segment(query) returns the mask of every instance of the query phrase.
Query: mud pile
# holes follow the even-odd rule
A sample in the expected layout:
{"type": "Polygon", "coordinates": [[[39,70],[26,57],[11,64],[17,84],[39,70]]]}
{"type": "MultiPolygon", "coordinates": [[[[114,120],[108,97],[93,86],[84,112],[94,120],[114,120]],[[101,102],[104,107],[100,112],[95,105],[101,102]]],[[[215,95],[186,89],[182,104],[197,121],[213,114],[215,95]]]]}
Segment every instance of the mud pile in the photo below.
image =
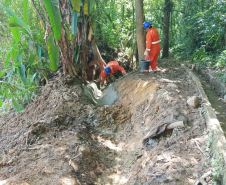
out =
{"type": "Polygon", "coordinates": [[[137,71],[132,72],[125,78],[116,81],[113,85],[118,94],[118,101],[113,105],[94,106],[92,102],[84,97],[81,83],[75,79],[64,77],[57,77],[43,88],[42,94],[36,96],[34,102],[21,113],[9,115],[0,121],[0,145],[1,149],[0,162],[0,184],[8,185],[15,184],[44,185],[107,184],[193,184],[207,173],[206,180],[208,184],[212,184],[213,180],[208,172],[212,169],[208,164],[208,139],[205,133],[206,128],[203,120],[201,107],[195,109],[188,106],[187,99],[191,96],[200,96],[192,81],[183,69],[172,67],[171,64],[175,66],[175,61],[163,61],[159,63],[163,71],[156,73],[141,73],[137,71]],[[162,123],[174,122],[183,121],[187,127],[168,130],[152,138],[148,135],[153,128],[162,123]]]}

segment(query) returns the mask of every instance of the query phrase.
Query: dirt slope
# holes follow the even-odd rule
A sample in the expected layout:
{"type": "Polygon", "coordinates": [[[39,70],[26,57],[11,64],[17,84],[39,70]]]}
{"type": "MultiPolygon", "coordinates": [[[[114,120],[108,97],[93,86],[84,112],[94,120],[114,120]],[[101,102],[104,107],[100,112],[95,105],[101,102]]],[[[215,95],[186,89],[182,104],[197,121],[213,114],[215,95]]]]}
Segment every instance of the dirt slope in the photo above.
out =
{"type": "MultiPolygon", "coordinates": [[[[137,71],[132,72],[126,77],[114,83],[114,88],[118,91],[119,99],[114,105],[97,107],[84,97],[81,84],[75,79],[71,79],[67,77],[57,77],[44,87],[41,95],[37,95],[33,103],[22,113],[10,115],[0,120],[0,185],[10,185],[55,185],[96,184],[100,185],[123,184],[133,185],[148,184],[169,184],[176,185],[193,184],[204,174],[211,170],[207,160],[208,139],[205,133],[205,123],[201,116],[202,110],[201,106],[195,109],[188,106],[187,99],[191,96],[199,96],[198,92],[190,79],[183,69],[177,66],[175,61],[169,61],[160,60],[159,65],[163,71],[156,73],[141,73],[137,71]],[[187,124],[185,128],[170,130],[152,138],[147,137],[151,130],[160,124],[170,123],[176,121],[183,121],[187,124]]],[[[206,179],[212,185],[212,179],[209,175],[206,179]]]]}

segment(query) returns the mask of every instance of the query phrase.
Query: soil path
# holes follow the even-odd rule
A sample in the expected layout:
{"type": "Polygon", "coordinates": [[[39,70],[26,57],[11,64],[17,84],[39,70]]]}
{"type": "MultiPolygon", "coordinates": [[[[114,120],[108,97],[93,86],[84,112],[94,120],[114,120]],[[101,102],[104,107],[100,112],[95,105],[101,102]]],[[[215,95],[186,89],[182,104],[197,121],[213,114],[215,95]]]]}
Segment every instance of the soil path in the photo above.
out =
{"type": "Polygon", "coordinates": [[[199,93],[192,81],[183,69],[174,60],[159,60],[159,66],[162,72],[152,73],[141,73],[135,70],[126,77],[115,82],[114,87],[118,94],[118,100],[114,105],[94,106],[83,94],[82,85],[75,79],[64,77],[57,77],[44,87],[41,95],[37,95],[33,103],[26,108],[23,113],[11,114],[1,120],[0,125],[0,185],[73,185],[80,184],[117,185],[121,184],[136,185],[144,184],[157,185],[163,184],[178,185],[193,184],[206,174],[206,184],[212,184],[213,180],[210,176],[211,167],[209,166],[208,155],[209,143],[204,119],[202,117],[202,107],[192,108],[187,103],[187,99],[192,96],[199,97],[199,93]],[[165,125],[178,121],[183,121],[187,127],[171,129],[151,137],[149,132],[161,125],[161,130],[165,125]]]}

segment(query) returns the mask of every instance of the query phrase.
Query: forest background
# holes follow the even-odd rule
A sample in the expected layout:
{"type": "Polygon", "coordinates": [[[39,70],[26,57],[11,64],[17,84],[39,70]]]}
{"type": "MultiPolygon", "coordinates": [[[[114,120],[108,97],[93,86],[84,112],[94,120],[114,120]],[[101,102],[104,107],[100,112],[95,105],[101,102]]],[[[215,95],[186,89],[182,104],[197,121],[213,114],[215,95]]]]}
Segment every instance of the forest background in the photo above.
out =
{"type": "Polygon", "coordinates": [[[172,57],[182,62],[187,61],[193,63],[197,63],[203,67],[212,67],[216,72],[224,84],[226,81],[226,74],[225,70],[226,56],[226,3],[222,0],[155,0],[151,1],[145,0],[64,0],[0,0],[0,88],[0,103],[1,111],[7,110],[12,104],[16,111],[22,111],[24,107],[32,101],[35,93],[38,93],[39,87],[48,81],[54,71],[60,70],[60,73],[67,73],[78,78],[82,81],[87,82],[90,64],[99,64],[101,69],[107,62],[118,59],[130,69],[139,68],[139,62],[142,51],[138,51],[138,48],[145,49],[145,37],[142,26],[139,22],[150,21],[157,28],[160,34],[161,44],[161,49],[160,58],[165,58],[172,57]],[[143,48],[139,47],[140,39],[143,48]],[[142,11],[137,15],[138,8],[142,11]]]}

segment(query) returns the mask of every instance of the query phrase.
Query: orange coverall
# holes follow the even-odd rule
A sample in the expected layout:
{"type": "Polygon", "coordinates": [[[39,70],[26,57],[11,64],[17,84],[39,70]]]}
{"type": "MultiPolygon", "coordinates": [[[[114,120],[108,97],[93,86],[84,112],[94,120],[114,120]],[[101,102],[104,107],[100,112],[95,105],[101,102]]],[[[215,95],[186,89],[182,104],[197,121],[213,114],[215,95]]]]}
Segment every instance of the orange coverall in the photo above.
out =
{"type": "Polygon", "coordinates": [[[153,28],[149,29],[146,35],[146,51],[148,51],[148,55],[148,56],[146,56],[145,55],[145,60],[149,60],[149,58],[148,58],[149,55],[150,59],[150,62],[151,60],[149,67],[149,69],[152,68],[152,70],[157,70],[157,62],[158,56],[160,52],[160,43],[159,34],[156,28],[152,27],[153,28]]]}
{"type": "MultiPolygon", "coordinates": [[[[117,72],[117,70],[121,71],[124,76],[126,73],[123,67],[119,66],[118,62],[116,61],[112,61],[108,63],[107,66],[108,66],[112,69],[111,70],[110,74],[113,74],[117,72]]],[[[101,84],[104,84],[104,81],[107,76],[107,75],[104,70],[104,68],[101,73],[101,84]]]]}

